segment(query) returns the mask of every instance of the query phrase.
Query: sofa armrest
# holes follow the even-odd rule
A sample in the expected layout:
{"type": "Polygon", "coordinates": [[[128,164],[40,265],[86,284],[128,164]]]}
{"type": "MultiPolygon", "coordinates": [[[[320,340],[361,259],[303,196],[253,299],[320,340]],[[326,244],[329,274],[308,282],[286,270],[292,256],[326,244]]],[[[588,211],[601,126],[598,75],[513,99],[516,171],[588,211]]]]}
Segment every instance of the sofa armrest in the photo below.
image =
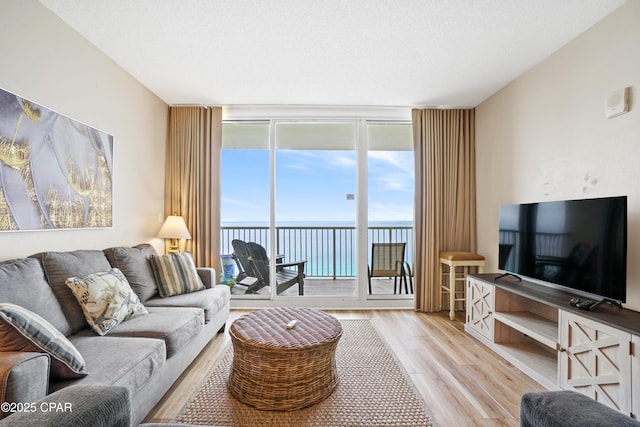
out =
{"type": "Polygon", "coordinates": [[[197,272],[205,287],[206,288],[210,288],[216,285],[217,283],[216,273],[214,268],[201,267],[196,268],[197,272]]]}
{"type": "MultiPolygon", "coordinates": [[[[48,354],[36,352],[0,352],[0,403],[34,402],[46,396],[48,390],[49,382],[50,359],[48,354]]],[[[8,415],[3,408],[0,412],[0,419],[8,415]]]]}
{"type": "Polygon", "coordinates": [[[15,412],[0,421],[0,426],[22,427],[45,426],[103,427],[129,427],[131,420],[131,406],[129,392],[125,387],[102,385],[75,385],[66,387],[55,392],[36,402],[25,402],[21,412],[15,412]]]}
{"type": "Polygon", "coordinates": [[[528,392],[521,397],[520,422],[520,427],[563,427],[608,426],[625,427],[640,426],[639,422],[589,397],[574,391],[565,390],[559,391],[528,392]]]}

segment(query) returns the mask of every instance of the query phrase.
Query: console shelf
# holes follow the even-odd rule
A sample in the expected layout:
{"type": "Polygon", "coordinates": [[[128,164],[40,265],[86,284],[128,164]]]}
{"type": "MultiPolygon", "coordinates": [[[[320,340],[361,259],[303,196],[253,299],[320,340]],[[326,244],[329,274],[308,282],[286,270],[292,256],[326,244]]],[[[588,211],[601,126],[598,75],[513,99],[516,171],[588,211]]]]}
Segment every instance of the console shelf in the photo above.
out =
{"type": "Polygon", "coordinates": [[[519,369],[524,372],[547,389],[558,389],[557,382],[557,375],[558,369],[557,356],[546,349],[533,343],[513,343],[509,344],[495,344],[494,350],[508,360],[519,369]]]}
{"type": "Polygon", "coordinates": [[[584,393],[621,412],[633,416],[640,411],[640,382],[631,382],[632,378],[640,375],[640,358],[633,349],[640,344],[640,313],[607,305],[600,306],[596,311],[584,311],[570,305],[569,301],[575,296],[563,290],[524,280],[518,281],[507,279],[495,280],[498,274],[469,274],[467,278],[467,312],[465,330],[547,389],[569,389],[584,393]]]}
{"type": "Polygon", "coordinates": [[[557,321],[553,321],[531,312],[522,311],[516,312],[498,312],[494,313],[494,317],[495,321],[499,322],[528,336],[546,346],[555,350],[558,342],[558,326],[557,321]]]}

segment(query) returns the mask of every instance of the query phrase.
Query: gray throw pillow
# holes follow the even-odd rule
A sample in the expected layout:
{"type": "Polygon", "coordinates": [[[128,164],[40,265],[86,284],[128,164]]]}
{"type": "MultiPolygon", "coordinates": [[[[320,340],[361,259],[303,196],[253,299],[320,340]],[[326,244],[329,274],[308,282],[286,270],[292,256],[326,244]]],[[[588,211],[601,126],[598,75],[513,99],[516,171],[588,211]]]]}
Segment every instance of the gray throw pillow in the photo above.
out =
{"type": "Polygon", "coordinates": [[[46,280],[42,266],[37,259],[29,258],[23,258],[0,263],[0,301],[12,303],[23,307],[41,316],[65,335],[70,335],[71,327],[64,314],[59,303],[46,280]]]}
{"type": "Polygon", "coordinates": [[[88,327],[83,313],[75,297],[64,281],[71,277],[82,277],[89,274],[110,270],[111,266],[104,253],[100,250],[78,250],[66,252],[45,252],[30,256],[40,260],[48,282],[60,305],[72,329],[72,334],[88,327]]]}
{"type": "Polygon", "coordinates": [[[150,244],[145,243],[130,247],[114,247],[103,250],[112,267],[117,268],[122,272],[127,279],[132,289],[143,303],[156,295],[158,291],[154,275],[148,260],[150,256],[158,254],[150,244]]]}

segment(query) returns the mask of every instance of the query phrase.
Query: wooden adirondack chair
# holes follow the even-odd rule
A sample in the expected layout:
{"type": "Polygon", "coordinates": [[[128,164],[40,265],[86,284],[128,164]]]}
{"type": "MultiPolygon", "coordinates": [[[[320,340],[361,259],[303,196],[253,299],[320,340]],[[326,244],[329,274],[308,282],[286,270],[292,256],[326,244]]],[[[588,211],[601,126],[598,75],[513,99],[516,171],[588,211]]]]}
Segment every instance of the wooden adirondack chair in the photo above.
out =
{"type": "Polygon", "coordinates": [[[236,263],[239,272],[236,278],[236,283],[242,283],[244,281],[248,281],[248,287],[245,293],[254,293],[265,285],[255,268],[249,253],[247,242],[237,239],[232,240],[232,244],[234,251],[232,255],[236,263]]]}
{"type": "MultiPolygon", "coordinates": [[[[275,272],[277,294],[280,294],[292,286],[298,283],[299,291],[299,295],[304,295],[304,268],[306,261],[296,261],[289,263],[276,263],[276,274],[275,272]]],[[[269,262],[265,248],[254,242],[248,242],[247,247],[252,265],[263,285],[261,286],[268,286],[270,283],[269,266],[269,262]]]]}

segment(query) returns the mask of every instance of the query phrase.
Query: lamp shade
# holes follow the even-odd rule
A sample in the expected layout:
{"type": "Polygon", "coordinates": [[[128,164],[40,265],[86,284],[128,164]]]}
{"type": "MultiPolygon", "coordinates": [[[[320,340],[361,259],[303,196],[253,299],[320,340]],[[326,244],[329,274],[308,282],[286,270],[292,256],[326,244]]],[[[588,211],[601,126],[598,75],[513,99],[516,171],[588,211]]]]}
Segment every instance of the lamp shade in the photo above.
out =
{"type": "Polygon", "coordinates": [[[168,216],[166,219],[157,236],[158,238],[177,239],[191,239],[191,236],[184,220],[181,216],[168,216]]]}

